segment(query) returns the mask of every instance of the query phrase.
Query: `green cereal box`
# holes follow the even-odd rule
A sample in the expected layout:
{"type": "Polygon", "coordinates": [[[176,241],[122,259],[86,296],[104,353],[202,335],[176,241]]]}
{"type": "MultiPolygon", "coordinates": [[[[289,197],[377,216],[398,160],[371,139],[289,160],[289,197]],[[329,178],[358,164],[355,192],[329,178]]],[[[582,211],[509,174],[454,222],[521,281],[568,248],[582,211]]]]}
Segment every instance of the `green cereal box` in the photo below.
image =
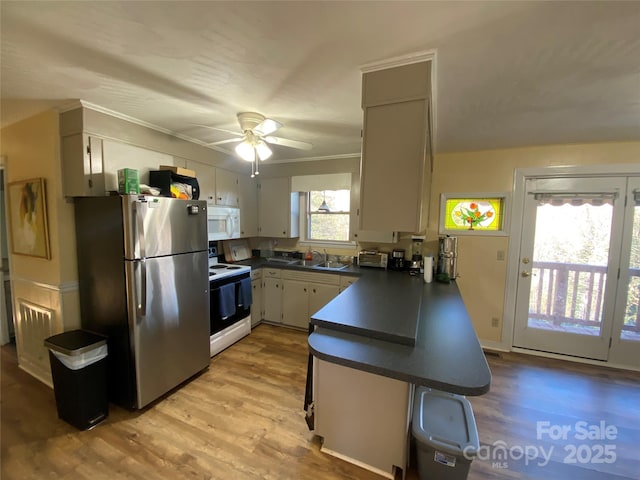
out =
{"type": "Polygon", "coordinates": [[[119,193],[126,194],[140,194],[140,187],[139,172],[137,169],[126,168],[118,170],[118,183],[119,193]]]}

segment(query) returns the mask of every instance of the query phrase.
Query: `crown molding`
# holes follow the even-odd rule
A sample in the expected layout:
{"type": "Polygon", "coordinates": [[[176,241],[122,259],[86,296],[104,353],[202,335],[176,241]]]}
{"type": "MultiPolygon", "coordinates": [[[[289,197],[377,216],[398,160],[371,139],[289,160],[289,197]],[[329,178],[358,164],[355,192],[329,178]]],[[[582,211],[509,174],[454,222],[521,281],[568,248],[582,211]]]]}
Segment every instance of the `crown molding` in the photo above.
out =
{"type": "MultiPolygon", "coordinates": [[[[58,112],[62,113],[80,108],[85,108],[107,115],[135,124],[184,140],[230,156],[235,157],[234,153],[224,148],[213,146],[192,137],[174,132],[170,130],[106,108],[80,99],[61,106],[57,108],[58,112]]],[[[269,160],[269,164],[301,162],[350,158],[361,156],[361,152],[353,152],[355,153],[322,156],[287,159],[269,160]]]]}
{"type": "Polygon", "coordinates": [[[127,115],[80,99],[57,108],[58,112],[62,113],[80,108],[85,108],[107,115],[144,127],[199,145],[225,154],[231,155],[231,153],[223,149],[208,145],[207,143],[183,134],[178,133],[160,126],[127,115]]]}
{"type": "Polygon", "coordinates": [[[333,160],[357,158],[360,158],[361,154],[360,152],[356,152],[358,153],[346,154],[333,155],[310,157],[302,157],[290,159],[280,159],[267,162],[273,164],[292,163],[309,162],[314,161],[333,160]]]}
{"type": "MultiPolygon", "coordinates": [[[[362,73],[367,73],[379,70],[387,69],[426,61],[430,61],[435,63],[437,53],[437,49],[430,50],[408,54],[362,65],[359,67],[362,73]]],[[[432,65],[432,78],[434,69],[432,65]]]]}

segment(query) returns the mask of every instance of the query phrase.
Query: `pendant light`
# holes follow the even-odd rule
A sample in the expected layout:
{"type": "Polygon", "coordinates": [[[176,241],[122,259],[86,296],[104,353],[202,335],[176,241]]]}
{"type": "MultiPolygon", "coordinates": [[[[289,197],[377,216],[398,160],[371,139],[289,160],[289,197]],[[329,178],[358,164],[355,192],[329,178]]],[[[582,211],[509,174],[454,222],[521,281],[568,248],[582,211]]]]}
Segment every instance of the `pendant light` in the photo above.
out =
{"type": "Polygon", "coordinates": [[[330,210],[326,202],[326,191],[323,191],[323,201],[319,208],[318,209],[319,212],[329,213],[331,211],[330,210]]]}

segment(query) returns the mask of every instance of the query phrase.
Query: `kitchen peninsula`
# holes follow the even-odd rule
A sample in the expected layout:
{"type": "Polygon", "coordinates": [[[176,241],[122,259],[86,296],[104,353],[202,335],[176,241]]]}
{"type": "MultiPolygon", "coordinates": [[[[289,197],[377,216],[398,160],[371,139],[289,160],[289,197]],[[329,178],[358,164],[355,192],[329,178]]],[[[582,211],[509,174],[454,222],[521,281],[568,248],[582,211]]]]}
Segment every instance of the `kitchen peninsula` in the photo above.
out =
{"type": "Polygon", "coordinates": [[[420,278],[412,277],[405,273],[367,270],[360,280],[310,317],[315,330],[309,337],[310,352],[313,356],[313,389],[315,433],[323,438],[323,451],[364,467],[389,478],[394,478],[395,466],[406,470],[413,392],[416,385],[464,395],[482,395],[489,390],[491,379],[490,371],[456,284],[424,283],[420,278]]]}

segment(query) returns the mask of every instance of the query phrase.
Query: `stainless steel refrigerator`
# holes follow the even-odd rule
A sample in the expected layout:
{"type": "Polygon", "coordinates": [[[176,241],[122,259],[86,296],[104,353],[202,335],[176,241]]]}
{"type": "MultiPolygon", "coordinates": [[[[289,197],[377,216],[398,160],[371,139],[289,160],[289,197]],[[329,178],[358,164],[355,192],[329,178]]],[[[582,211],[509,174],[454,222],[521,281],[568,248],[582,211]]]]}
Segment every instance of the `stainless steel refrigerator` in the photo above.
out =
{"type": "Polygon", "coordinates": [[[108,389],[111,402],[131,409],[142,408],[209,366],[209,301],[207,221],[206,202],[132,195],[74,198],[76,229],[81,317],[82,328],[108,335],[108,389]]]}

